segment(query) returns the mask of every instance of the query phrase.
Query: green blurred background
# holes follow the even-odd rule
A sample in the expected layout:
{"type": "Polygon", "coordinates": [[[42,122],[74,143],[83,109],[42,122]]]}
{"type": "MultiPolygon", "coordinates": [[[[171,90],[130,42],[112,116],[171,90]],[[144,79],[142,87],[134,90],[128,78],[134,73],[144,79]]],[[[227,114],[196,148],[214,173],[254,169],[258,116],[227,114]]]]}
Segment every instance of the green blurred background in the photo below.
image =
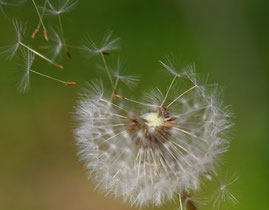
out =
{"type": "MultiPolygon", "coordinates": [[[[224,165],[219,169],[237,173],[241,177],[231,188],[240,201],[233,209],[242,210],[254,209],[265,210],[269,209],[269,186],[268,182],[269,172],[269,115],[268,111],[269,103],[268,85],[269,79],[269,2],[265,0],[254,1],[250,0],[205,0],[201,1],[187,0],[143,0],[129,1],[93,0],[89,1],[81,0],[75,9],[66,15],[63,20],[65,34],[70,45],[82,45],[84,38],[88,36],[95,40],[100,40],[106,29],[113,29],[115,36],[121,37],[121,50],[109,58],[109,63],[115,63],[119,55],[127,72],[141,76],[138,92],[134,93],[140,96],[141,92],[155,86],[165,89],[169,81],[169,77],[165,77],[157,61],[172,52],[181,64],[195,63],[198,73],[210,75],[209,82],[218,83],[223,86],[225,95],[224,102],[232,105],[232,109],[235,114],[231,149],[225,156],[224,165]]],[[[118,200],[104,196],[100,193],[95,191],[93,183],[88,181],[83,165],[78,161],[72,130],[76,126],[72,116],[78,93],[87,81],[101,76],[96,67],[96,63],[100,62],[99,57],[87,59],[80,51],[70,49],[74,61],[70,62],[63,56],[59,61],[65,66],[65,70],[59,70],[37,58],[32,69],[68,80],[78,81],[77,87],[67,87],[32,74],[31,81],[31,91],[27,94],[21,94],[16,91],[16,84],[20,79],[19,68],[16,63],[20,61],[20,57],[8,62],[2,55],[0,59],[0,210],[60,210],[121,210],[134,209],[118,200]]],[[[11,17],[15,17],[28,23],[28,37],[39,21],[30,0],[23,5],[16,7],[4,7],[5,12],[11,17]]],[[[10,22],[1,15],[0,20],[0,46],[5,46],[13,42],[14,33],[10,22]]],[[[41,34],[34,40],[25,41],[38,47],[46,45],[41,34]]],[[[176,209],[177,205],[175,201],[157,209],[163,210],[176,209]]],[[[46,25],[57,26],[56,18],[45,18],[46,25]]],[[[205,205],[201,210],[212,209],[205,205]]]]}

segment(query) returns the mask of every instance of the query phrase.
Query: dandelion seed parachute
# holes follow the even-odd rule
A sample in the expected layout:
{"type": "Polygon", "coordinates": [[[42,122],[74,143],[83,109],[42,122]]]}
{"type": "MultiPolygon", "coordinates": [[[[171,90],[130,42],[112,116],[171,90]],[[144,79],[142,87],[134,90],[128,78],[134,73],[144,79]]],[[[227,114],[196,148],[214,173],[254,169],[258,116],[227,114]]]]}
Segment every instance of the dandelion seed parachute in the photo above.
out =
{"type": "Polygon", "coordinates": [[[78,1],[79,0],[57,0],[55,1],[48,1],[48,7],[43,7],[41,8],[45,10],[45,14],[48,15],[57,15],[71,11],[76,5],[78,1]]]}
{"type": "Polygon", "coordinates": [[[64,81],[48,75],[31,69],[32,66],[34,61],[35,55],[32,51],[22,48],[21,50],[23,59],[24,61],[24,65],[19,65],[24,71],[23,70],[23,75],[21,79],[18,83],[17,91],[24,93],[28,92],[30,84],[30,73],[31,73],[53,80],[69,86],[76,85],[76,82],[70,81],[64,81]]]}
{"type": "Polygon", "coordinates": [[[107,34],[105,34],[99,46],[96,45],[92,40],[88,39],[85,40],[85,44],[83,45],[81,49],[87,52],[91,55],[94,55],[102,53],[103,54],[109,54],[110,51],[118,50],[119,48],[119,42],[120,38],[112,38],[113,32],[114,31],[108,31],[107,34]]]}
{"type": "Polygon", "coordinates": [[[61,33],[62,42],[67,58],[71,61],[72,59],[69,51],[65,40],[65,36],[63,26],[61,15],[62,14],[68,12],[73,9],[76,5],[78,1],[76,0],[59,0],[55,1],[48,1],[43,8],[44,14],[49,15],[57,16],[58,20],[59,26],[61,33]]]}
{"type": "Polygon", "coordinates": [[[120,81],[121,82],[125,85],[130,89],[132,89],[136,87],[139,81],[139,77],[138,76],[128,75],[123,75],[120,73],[121,69],[120,60],[118,59],[117,65],[115,70],[113,70],[114,74],[113,75],[116,81],[115,84],[116,87],[120,81]]]}
{"type": "Polygon", "coordinates": [[[24,70],[22,78],[18,84],[18,88],[16,89],[20,92],[25,93],[28,91],[30,83],[30,70],[33,64],[34,60],[35,57],[33,53],[27,50],[21,50],[22,54],[25,64],[24,66],[21,66],[24,70]]]}
{"type": "Polygon", "coordinates": [[[60,35],[56,30],[51,27],[50,30],[51,34],[50,35],[50,41],[52,41],[52,44],[47,44],[41,47],[44,49],[46,49],[52,54],[51,59],[52,60],[56,60],[56,58],[57,58],[61,59],[63,55],[63,48],[64,48],[62,39],[61,39],[60,35]]]}
{"type": "Polygon", "coordinates": [[[15,44],[5,47],[3,48],[6,49],[0,52],[2,54],[6,54],[8,59],[9,59],[13,58],[16,53],[20,47],[21,47],[30,51],[44,60],[53,65],[61,69],[65,68],[62,65],[55,62],[37,51],[30,46],[22,42],[26,29],[22,23],[22,22],[15,19],[14,21],[13,19],[13,24],[16,34],[17,39],[15,44]]]}
{"type": "Polygon", "coordinates": [[[9,46],[5,47],[0,47],[4,49],[0,53],[6,55],[7,55],[7,59],[12,59],[19,48],[22,41],[24,37],[26,30],[26,25],[16,19],[15,19],[12,21],[14,29],[16,33],[16,39],[15,43],[9,46]]]}
{"type": "Polygon", "coordinates": [[[214,208],[219,209],[228,209],[238,203],[238,201],[236,197],[231,191],[229,188],[233,183],[237,181],[239,177],[234,174],[231,176],[230,177],[227,173],[225,179],[223,182],[218,183],[218,188],[213,195],[211,199],[214,208]]]}

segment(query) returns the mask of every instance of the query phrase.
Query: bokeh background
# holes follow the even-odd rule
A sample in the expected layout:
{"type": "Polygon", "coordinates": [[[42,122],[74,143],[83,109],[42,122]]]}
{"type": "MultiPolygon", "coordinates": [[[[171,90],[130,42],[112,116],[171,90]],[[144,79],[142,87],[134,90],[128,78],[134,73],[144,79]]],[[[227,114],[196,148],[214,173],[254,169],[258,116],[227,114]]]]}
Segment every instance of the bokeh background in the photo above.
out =
{"type": "MultiPolygon", "coordinates": [[[[238,174],[241,178],[230,187],[240,202],[233,208],[239,210],[257,209],[262,210],[269,210],[269,187],[268,183],[269,171],[269,110],[269,58],[269,2],[265,0],[254,1],[250,0],[205,0],[201,1],[189,0],[139,0],[133,1],[119,0],[115,1],[107,0],[80,0],[75,9],[63,17],[64,29],[68,44],[75,46],[82,45],[85,36],[99,41],[106,30],[113,29],[115,36],[121,37],[121,50],[110,57],[108,62],[113,64],[120,57],[128,73],[142,76],[137,90],[131,96],[140,96],[141,92],[156,86],[164,90],[170,79],[164,76],[157,61],[171,52],[181,64],[195,63],[198,73],[210,75],[209,82],[218,83],[224,88],[224,104],[231,104],[235,115],[231,149],[225,156],[223,165],[219,170],[238,174]]],[[[101,62],[98,57],[90,58],[75,49],[70,49],[73,60],[70,62],[63,56],[57,60],[65,66],[65,70],[59,70],[37,58],[32,69],[68,80],[78,81],[78,86],[68,87],[35,75],[31,76],[31,90],[27,95],[16,92],[16,85],[20,78],[19,55],[9,62],[2,54],[0,58],[0,210],[7,210],[109,210],[125,210],[134,209],[118,200],[103,195],[94,190],[94,183],[88,180],[82,163],[78,161],[72,130],[76,125],[72,117],[78,94],[86,82],[103,75],[96,69],[96,64],[101,62]]],[[[21,5],[3,7],[4,11],[12,18],[16,17],[27,24],[28,38],[39,21],[30,0],[21,5]]],[[[1,14],[0,19],[0,46],[10,45],[15,38],[11,22],[1,14]]],[[[47,45],[40,33],[36,40],[26,39],[26,42],[38,48],[47,45]]],[[[158,209],[163,210],[176,209],[179,204],[169,203],[160,208],[150,207],[146,209],[158,209]]],[[[57,18],[46,17],[45,24],[57,27],[57,18]]],[[[208,206],[201,206],[201,210],[212,209],[208,206]]],[[[45,49],[41,49],[46,55],[51,56],[45,49]]],[[[43,0],[36,3],[42,4],[43,0]]]]}

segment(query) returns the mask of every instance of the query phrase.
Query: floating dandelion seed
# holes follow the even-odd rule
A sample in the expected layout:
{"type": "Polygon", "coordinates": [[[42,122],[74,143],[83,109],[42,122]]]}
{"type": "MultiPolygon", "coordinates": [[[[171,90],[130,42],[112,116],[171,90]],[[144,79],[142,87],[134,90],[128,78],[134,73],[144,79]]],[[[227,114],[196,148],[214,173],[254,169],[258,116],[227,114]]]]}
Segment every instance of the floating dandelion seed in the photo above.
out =
{"type": "Polygon", "coordinates": [[[91,90],[82,95],[76,111],[79,125],[75,132],[80,156],[89,172],[96,179],[98,188],[109,194],[113,194],[116,198],[120,197],[125,201],[129,201],[132,205],[143,206],[148,204],[161,205],[165,202],[173,199],[175,195],[179,195],[182,210],[185,206],[188,210],[197,209],[196,205],[191,198],[190,192],[199,190],[201,186],[201,177],[214,170],[214,162],[220,153],[225,152],[229,142],[223,134],[232,124],[229,120],[229,112],[222,105],[220,100],[217,96],[217,87],[199,84],[192,65],[187,67],[179,74],[171,63],[161,62],[162,66],[174,76],[164,95],[159,89],[145,94],[147,100],[135,100],[131,97],[121,96],[116,93],[116,85],[111,76],[111,71],[105,60],[104,53],[109,49],[117,49],[108,40],[107,44],[98,48],[92,43],[93,48],[84,47],[92,53],[100,53],[111,84],[115,100],[113,101],[103,86],[102,82],[94,82],[91,86],[91,90]],[[181,89],[177,88],[177,82],[180,82],[181,89]]]}
{"type": "Polygon", "coordinates": [[[31,68],[33,64],[35,56],[34,55],[34,54],[27,50],[21,50],[24,62],[25,63],[24,66],[20,66],[24,69],[22,78],[18,84],[18,86],[17,90],[20,92],[24,93],[28,92],[29,87],[30,83],[30,74],[31,68]]]}
{"type": "Polygon", "coordinates": [[[120,38],[112,38],[113,33],[111,30],[104,35],[100,45],[96,45],[92,40],[86,38],[85,45],[82,46],[82,49],[89,53],[91,55],[101,54],[105,55],[109,55],[109,52],[112,51],[119,49],[119,44],[120,38]]]}
{"type": "Polygon", "coordinates": [[[115,98],[116,97],[118,96],[116,92],[116,88],[119,80],[119,76],[116,80],[115,84],[114,84],[112,76],[113,76],[112,71],[108,66],[105,58],[104,55],[109,55],[111,50],[112,51],[119,49],[119,38],[116,38],[112,39],[112,35],[113,33],[114,32],[110,31],[108,33],[104,35],[103,39],[100,45],[98,46],[92,41],[88,39],[86,40],[86,44],[82,46],[82,48],[81,49],[89,53],[89,55],[97,55],[99,54],[101,56],[104,67],[105,70],[107,74],[112,87],[113,88],[112,93],[112,100],[114,95],[115,98]]]}
{"type": "Polygon", "coordinates": [[[61,38],[61,37],[57,31],[52,28],[51,27],[50,32],[51,30],[50,41],[52,41],[52,44],[47,44],[44,46],[41,47],[44,49],[48,49],[52,54],[51,60],[55,60],[58,56],[61,57],[63,50],[63,42],[61,38]]]}
{"type": "Polygon", "coordinates": [[[20,92],[24,93],[28,92],[30,83],[30,73],[31,73],[47,78],[61,83],[67,85],[76,85],[76,82],[66,81],[61,80],[50,76],[40,72],[33,70],[32,67],[34,61],[35,55],[30,50],[26,50],[25,49],[21,50],[24,61],[25,64],[22,67],[20,64],[20,68],[21,67],[24,69],[22,78],[18,84],[18,86],[17,90],[20,92]]]}
{"type": "Polygon", "coordinates": [[[26,31],[26,25],[16,19],[12,21],[14,29],[16,33],[16,42],[12,45],[5,47],[6,49],[3,51],[1,51],[2,54],[6,54],[8,59],[11,59],[15,54],[20,46],[20,42],[21,43],[26,31]]]}
{"type": "Polygon", "coordinates": [[[53,3],[50,1],[48,1],[48,8],[45,8],[45,11],[47,15],[56,15],[65,13],[71,11],[75,7],[78,2],[78,0],[55,0],[57,1],[53,1],[53,3]]]}
{"type": "Polygon", "coordinates": [[[108,69],[108,67],[105,61],[106,60],[103,60],[104,64],[104,67],[100,65],[98,65],[98,68],[102,70],[106,71],[106,73],[112,74],[111,78],[112,80],[112,76],[115,80],[115,84],[113,84],[112,83],[114,92],[113,90],[111,97],[111,101],[113,101],[114,97],[115,99],[118,97],[123,97],[119,95],[118,95],[116,90],[120,82],[121,83],[122,83],[130,89],[131,89],[135,88],[140,80],[138,76],[130,75],[123,75],[122,72],[122,68],[120,64],[120,60],[118,59],[115,69],[108,69]]]}
{"type": "Polygon", "coordinates": [[[239,177],[234,175],[230,177],[226,174],[226,179],[222,182],[220,182],[218,188],[212,197],[213,207],[219,209],[224,209],[225,205],[227,208],[228,204],[230,204],[234,205],[238,203],[238,201],[234,194],[233,194],[229,188],[233,183],[237,181],[239,177]]]}
{"type": "Polygon", "coordinates": [[[124,75],[120,72],[122,72],[121,63],[120,65],[120,60],[118,59],[116,68],[114,69],[113,73],[114,73],[113,75],[115,79],[115,89],[117,89],[118,83],[121,82],[127,86],[128,88],[132,89],[136,87],[139,81],[140,80],[138,76],[130,75],[124,75]]]}
{"type": "Polygon", "coordinates": [[[26,28],[23,24],[23,23],[15,19],[14,21],[13,19],[13,24],[16,34],[16,43],[7,47],[8,48],[0,53],[7,54],[9,59],[11,59],[15,54],[19,48],[21,46],[26,49],[30,51],[41,58],[53,65],[61,69],[65,68],[60,64],[59,64],[48,58],[34,49],[28,45],[22,42],[26,29],[26,28]]]}
{"type": "Polygon", "coordinates": [[[66,44],[63,27],[61,16],[61,14],[68,12],[73,9],[76,5],[78,1],[76,0],[58,0],[51,3],[51,1],[48,1],[48,8],[44,8],[44,12],[45,11],[47,15],[56,15],[58,18],[59,25],[63,42],[63,46],[65,50],[65,53],[68,59],[71,60],[71,56],[66,44]]]}
{"type": "Polygon", "coordinates": [[[40,29],[41,24],[43,28],[43,33],[45,40],[49,41],[47,40],[49,40],[48,36],[48,32],[43,22],[43,18],[45,11],[48,1],[49,0],[45,0],[45,1],[44,5],[42,9],[42,11],[41,15],[36,4],[35,0],[32,0],[32,2],[34,6],[39,17],[39,22],[37,26],[37,27],[32,34],[32,38],[34,39],[38,33],[40,29]]]}

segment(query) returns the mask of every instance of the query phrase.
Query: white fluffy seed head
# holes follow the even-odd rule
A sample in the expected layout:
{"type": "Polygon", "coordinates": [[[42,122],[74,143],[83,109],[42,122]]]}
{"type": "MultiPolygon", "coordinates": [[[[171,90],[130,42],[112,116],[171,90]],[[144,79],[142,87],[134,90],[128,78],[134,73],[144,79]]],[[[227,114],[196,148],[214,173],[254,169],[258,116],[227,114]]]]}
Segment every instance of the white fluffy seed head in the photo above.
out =
{"type": "Polygon", "coordinates": [[[214,163],[219,154],[225,151],[229,142],[224,133],[231,125],[228,112],[222,108],[220,100],[217,96],[215,88],[200,85],[195,77],[194,71],[185,71],[181,73],[174,74],[175,78],[164,93],[158,89],[147,93],[147,99],[139,101],[124,97],[111,101],[111,92],[107,94],[102,85],[98,87],[96,83],[92,84],[92,89],[82,96],[78,103],[76,114],[79,124],[75,132],[80,157],[84,160],[90,175],[95,177],[97,187],[108,194],[112,194],[116,197],[121,197],[125,201],[129,201],[132,205],[143,206],[150,204],[159,205],[174,198],[175,194],[183,195],[187,192],[199,190],[201,186],[201,177],[214,171],[214,163]],[[177,82],[181,84],[181,89],[177,87],[177,82]]]}

